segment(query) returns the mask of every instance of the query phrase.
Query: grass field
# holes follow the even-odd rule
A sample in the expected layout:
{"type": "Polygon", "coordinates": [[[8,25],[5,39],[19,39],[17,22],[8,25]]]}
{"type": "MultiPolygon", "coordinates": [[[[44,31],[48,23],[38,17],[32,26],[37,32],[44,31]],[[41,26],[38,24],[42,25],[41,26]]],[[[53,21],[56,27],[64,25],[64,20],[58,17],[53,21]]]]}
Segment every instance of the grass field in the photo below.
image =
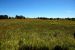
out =
{"type": "Polygon", "coordinates": [[[60,48],[67,48],[62,50],[75,50],[75,40],[74,36],[75,30],[75,21],[65,20],[48,20],[34,19],[0,19],[0,50],[24,50],[29,47],[30,49],[31,47],[34,48],[29,50],[55,50],[54,48],[57,46],[61,46],[59,47],[58,48],[62,47],[60,48]],[[42,48],[44,49],[39,49],[42,48]],[[24,49],[22,49],[23,47],[24,49]]]}

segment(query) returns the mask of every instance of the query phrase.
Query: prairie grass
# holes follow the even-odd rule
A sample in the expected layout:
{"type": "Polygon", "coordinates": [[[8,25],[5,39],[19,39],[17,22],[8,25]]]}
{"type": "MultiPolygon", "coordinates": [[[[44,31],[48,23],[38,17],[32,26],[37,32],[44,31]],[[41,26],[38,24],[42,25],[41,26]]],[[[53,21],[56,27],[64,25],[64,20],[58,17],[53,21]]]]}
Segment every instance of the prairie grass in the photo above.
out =
{"type": "Polygon", "coordinates": [[[75,30],[75,21],[65,20],[48,20],[34,19],[1,19],[0,22],[0,50],[21,50],[23,47],[24,49],[22,50],[26,50],[25,49],[25,46],[29,46],[33,48],[32,50],[39,50],[37,49],[41,50],[45,50],[45,48],[48,50],[56,50],[54,49],[57,45],[58,46],[61,48],[65,48],[65,47],[69,49],[67,50],[75,50],[75,40],[74,36],[75,30]]]}

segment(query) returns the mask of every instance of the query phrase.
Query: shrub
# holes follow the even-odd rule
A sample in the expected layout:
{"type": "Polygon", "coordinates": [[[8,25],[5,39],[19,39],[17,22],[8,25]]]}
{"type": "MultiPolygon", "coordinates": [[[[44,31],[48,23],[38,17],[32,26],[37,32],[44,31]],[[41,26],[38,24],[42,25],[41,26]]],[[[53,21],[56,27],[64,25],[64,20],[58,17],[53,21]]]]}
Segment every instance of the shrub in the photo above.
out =
{"type": "Polygon", "coordinates": [[[50,18],[43,17],[39,17],[36,19],[41,19],[46,20],[50,18]]]}
{"type": "Polygon", "coordinates": [[[18,19],[25,19],[25,17],[21,15],[19,17],[17,14],[15,18],[18,19]]]}

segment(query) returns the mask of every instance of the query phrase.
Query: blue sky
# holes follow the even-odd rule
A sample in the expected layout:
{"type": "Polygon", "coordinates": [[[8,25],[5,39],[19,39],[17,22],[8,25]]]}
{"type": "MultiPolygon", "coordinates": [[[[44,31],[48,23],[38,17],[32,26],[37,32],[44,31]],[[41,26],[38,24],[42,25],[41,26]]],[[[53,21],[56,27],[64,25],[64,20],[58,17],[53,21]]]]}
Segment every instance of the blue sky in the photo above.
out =
{"type": "Polygon", "coordinates": [[[27,17],[41,17],[39,16],[46,17],[59,17],[63,18],[68,17],[75,17],[75,0],[0,0],[0,14],[4,14],[2,15],[6,14],[10,16],[21,15],[23,15],[27,17]]]}

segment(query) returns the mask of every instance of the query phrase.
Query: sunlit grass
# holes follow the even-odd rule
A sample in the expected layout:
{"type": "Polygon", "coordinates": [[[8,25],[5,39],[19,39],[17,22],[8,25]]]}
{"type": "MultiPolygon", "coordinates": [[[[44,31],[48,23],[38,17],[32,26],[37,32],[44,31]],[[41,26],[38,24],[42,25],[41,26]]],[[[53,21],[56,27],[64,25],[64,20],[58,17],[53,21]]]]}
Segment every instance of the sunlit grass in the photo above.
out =
{"type": "Polygon", "coordinates": [[[18,50],[19,46],[18,44],[21,39],[23,42],[23,44],[30,46],[38,46],[36,47],[46,46],[51,50],[53,48],[57,45],[59,45],[63,47],[64,45],[64,47],[68,47],[70,50],[74,50],[75,48],[75,40],[73,34],[75,31],[75,21],[63,20],[47,20],[33,19],[7,19],[3,20],[4,19],[0,20],[0,41],[1,45],[0,46],[1,50],[16,50],[14,49],[18,50]]]}

